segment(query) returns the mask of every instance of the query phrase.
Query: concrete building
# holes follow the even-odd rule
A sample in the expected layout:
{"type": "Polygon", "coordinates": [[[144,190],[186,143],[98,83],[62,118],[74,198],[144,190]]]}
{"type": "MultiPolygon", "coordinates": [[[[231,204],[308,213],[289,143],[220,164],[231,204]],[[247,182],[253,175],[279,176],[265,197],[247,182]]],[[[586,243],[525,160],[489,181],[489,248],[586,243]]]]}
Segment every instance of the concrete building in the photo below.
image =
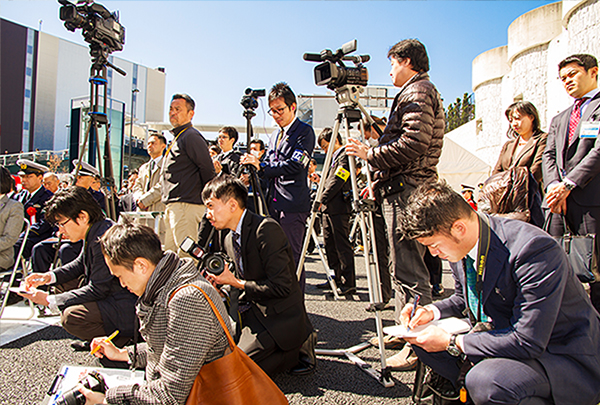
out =
{"type": "MultiPolygon", "coordinates": [[[[89,81],[91,60],[88,47],[68,41],[5,19],[0,19],[0,112],[0,151],[14,153],[41,150],[68,150],[73,129],[71,124],[74,105],[89,96],[90,88],[89,81]]],[[[165,70],[149,68],[113,55],[108,60],[126,72],[124,77],[108,68],[107,92],[109,99],[119,105],[122,121],[111,128],[111,138],[122,138],[129,135],[128,128],[133,89],[140,90],[135,95],[135,122],[163,121],[165,108],[165,70]]]]}
{"type": "Polygon", "coordinates": [[[471,124],[471,130],[464,130],[464,126],[447,134],[448,137],[492,166],[496,163],[501,147],[507,140],[506,134],[509,126],[504,114],[505,109],[516,100],[524,100],[532,102],[539,110],[542,129],[547,130],[551,120],[557,113],[569,107],[573,101],[565,92],[558,76],[558,63],[570,54],[579,53],[588,53],[600,58],[600,0],[569,1],[565,0],[540,7],[522,15],[512,22],[508,29],[508,45],[492,49],[479,55],[473,60],[472,77],[472,85],[475,96],[475,125],[471,124]]]}

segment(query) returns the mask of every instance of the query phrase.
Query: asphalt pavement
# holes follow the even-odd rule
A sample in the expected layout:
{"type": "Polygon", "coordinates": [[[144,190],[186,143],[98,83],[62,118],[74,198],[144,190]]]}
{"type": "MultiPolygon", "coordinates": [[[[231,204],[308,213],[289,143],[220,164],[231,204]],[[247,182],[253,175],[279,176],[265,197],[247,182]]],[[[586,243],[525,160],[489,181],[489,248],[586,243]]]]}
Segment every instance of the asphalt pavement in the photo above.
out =
{"type": "MultiPolygon", "coordinates": [[[[58,370],[65,364],[90,366],[98,364],[87,352],[75,352],[69,345],[74,339],[59,326],[50,326],[0,347],[0,404],[23,405],[37,404],[42,401],[58,370]]],[[[273,378],[292,404],[410,404],[415,372],[392,372],[393,387],[386,388],[345,357],[333,357],[319,356],[316,372],[310,376],[294,377],[281,373],[273,378]]],[[[344,349],[366,341],[376,335],[375,315],[365,310],[369,298],[366,274],[363,255],[359,254],[355,259],[357,271],[357,293],[351,296],[343,296],[339,301],[333,300],[331,293],[327,294],[314,286],[326,280],[323,265],[317,254],[307,256],[306,267],[307,272],[306,305],[310,319],[318,333],[318,349],[344,349]]],[[[356,355],[379,370],[381,362],[379,350],[371,346],[356,355]]],[[[393,325],[393,306],[380,312],[384,326],[393,325]]],[[[444,270],[444,286],[452,286],[448,270],[444,270]]],[[[397,350],[387,350],[387,356],[393,355],[397,350]]],[[[447,287],[446,295],[452,292],[447,287]]]]}

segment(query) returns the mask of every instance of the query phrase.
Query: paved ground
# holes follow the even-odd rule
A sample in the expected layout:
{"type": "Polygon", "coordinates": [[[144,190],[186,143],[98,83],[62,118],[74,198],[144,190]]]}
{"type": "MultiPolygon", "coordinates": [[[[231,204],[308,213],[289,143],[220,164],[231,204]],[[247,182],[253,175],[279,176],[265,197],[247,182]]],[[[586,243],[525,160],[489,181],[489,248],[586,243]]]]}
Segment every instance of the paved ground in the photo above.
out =
{"type": "MultiPolygon", "coordinates": [[[[69,344],[73,338],[58,326],[51,326],[0,347],[0,404],[21,405],[37,404],[42,400],[56,373],[62,364],[92,365],[96,362],[89,354],[73,351],[69,344]]],[[[305,377],[292,377],[285,374],[275,376],[274,380],[286,395],[291,404],[410,404],[414,372],[394,372],[392,377],[395,385],[390,388],[385,388],[344,357],[319,357],[317,371],[313,375],[305,377]]],[[[369,298],[363,256],[356,256],[358,290],[356,295],[336,302],[313,286],[326,280],[323,267],[316,254],[307,258],[307,276],[306,305],[312,322],[319,334],[318,348],[325,349],[347,348],[365,341],[376,334],[374,316],[364,310],[369,298]]],[[[370,347],[359,354],[360,358],[380,369],[379,351],[370,347]]],[[[393,308],[381,312],[385,327],[393,324],[393,308]]],[[[449,274],[444,273],[445,285],[450,286],[449,274]]],[[[388,356],[396,352],[388,351],[388,356]]]]}

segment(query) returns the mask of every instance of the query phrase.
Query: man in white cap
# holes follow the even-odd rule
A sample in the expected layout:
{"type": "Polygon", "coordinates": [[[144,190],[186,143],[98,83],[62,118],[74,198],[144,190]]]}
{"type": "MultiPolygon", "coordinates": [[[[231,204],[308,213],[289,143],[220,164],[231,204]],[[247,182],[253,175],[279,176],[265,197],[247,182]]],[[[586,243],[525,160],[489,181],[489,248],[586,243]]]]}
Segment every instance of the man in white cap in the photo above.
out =
{"type": "MultiPolygon", "coordinates": [[[[46,202],[52,197],[53,193],[46,189],[42,184],[43,175],[50,170],[45,166],[27,159],[20,159],[16,162],[20,169],[18,173],[22,185],[22,189],[19,193],[13,194],[11,198],[22,203],[24,208],[25,218],[30,222],[31,226],[28,238],[24,240],[25,232],[21,233],[18,240],[14,246],[14,255],[16,260],[21,247],[25,244],[23,251],[23,257],[27,259],[31,257],[34,245],[52,235],[53,227],[44,219],[43,210],[46,202]]],[[[22,300],[22,298],[14,294],[11,294],[7,303],[9,306],[22,300]]],[[[18,285],[19,280],[15,280],[15,285],[18,285]]]]}
{"type": "Polygon", "coordinates": [[[105,196],[102,192],[94,190],[91,186],[94,181],[94,178],[99,176],[99,171],[97,168],[86,162],[75,159],[73,160],[74,170],[70,173],[73,175],[77,175],[77,177],[75,185],[82,187],[88,190],[90,193],[98,203],[104,212],[106,212],[106,207],[105,196]],[[77,165],[81,165],[78,172],[77,169],[77,165]]]}
{"type": "MultiPolygon", "coordinates": [[[[54,194],[48,190],[42,185],[43,175],[49,171],[48,167],[26,159],[19,159],[17,162],[20,168],[18,174],[21,180],[22,186],[22,191],[12,197],[23,204],[25,212],[25,217],[30,221],[31,227],[29,235],[25,243],[25,247],[23,252],[23,256],[28,259],[31,255],[32,248],[37,243],[51,236],[53,228],[50,224],[46,222],[42,211],[46,203],[54,194]]],[[[15,246],[15,256],[23,243],[24,232],[20,237],[15,246]]]]}

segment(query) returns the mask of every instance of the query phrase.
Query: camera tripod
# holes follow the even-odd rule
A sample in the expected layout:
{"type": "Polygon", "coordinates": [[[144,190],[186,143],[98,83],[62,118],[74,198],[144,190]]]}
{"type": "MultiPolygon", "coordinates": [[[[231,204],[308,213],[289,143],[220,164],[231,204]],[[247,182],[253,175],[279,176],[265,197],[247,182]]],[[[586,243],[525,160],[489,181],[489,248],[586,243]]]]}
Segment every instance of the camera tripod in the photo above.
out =
{"type": "MultiPolygon", "coordinates": [[[[256,169],[253,165],[249,164],[244,166],[249,170],[250,183],[253,193],[253,197],[256,213],[262,216],[269,216],[268,210],[265,197],[263,193],[256,169]]],[[[247,141],[246,145],[247,149],[247,153],[249,153],[250,143],[253,137],[253,130],[251,122],[252,118],[256,115],[252,107],[245,106],[245,109],[243,115],[246,120],[246,125],[247,141]]]]}
{"type": "Polygon", "coordinates": [[[83,154],[84,154],[90,135],[93,134],[93,142],[95,146],[99,163],[98,167],[101,179],[101,188],[104,193],[107,212],[107,216],[116,221],[115,194],[115,185],[112,164],[110,137],[110,126],[107,113],[107,65],[125,77],[126,72],[115,66],[108,61],[108,56],[111,50],[106,47],[94,44],[90,46],[90,54],[92,57],[92,65],[90,71],[90,103],[88,115],[89,119],[88,125],[85,132],[83,143],[81,145],[78,156],[79,162],[76,166],[73,185],[76,183],[78,174],[82,167],[83,154]],[[100,145],[99,132],[102,127],[105,131],[104,156],[101,152],[100,145]],[[100,106],[100,86],[103,86],[102,103],[100,106]],[[104,160],[104,169],[100,162],[104,160]]]}
{"type": "MultiPolygon", "coordinates": [[[[357,216],[357,220],[360,227],[364,248],[364,255],[371,306],[374,310],[381,362],[381,372],[375,369],[354,354],[372,345],[367,341],[347,349],[330,350],[318,349],[316,354],[331,356],[345,356],[357,365],[362,370],[377,380],[386,388],[395,385],[391,379],[390,370],[386,364],[381,311],[383,304],[379,274],[379,266],[374,232],[373,213],[376,209],[372,192],[371,174],[367,171],[367,183],[371,194],[369,199],[360,199],[357,183],[356,164],[354,156],[349,156],[350,175],[353,201],[352,207],[357,216]],[[372,254],[373,261],[369,260],[372,254]]],[[[375,124],[371,117],[360,103],[359,97],[363,87],[354,85],[345,85],[335,89],[336,97],[339,107],[324,164],[322,175],[323,180],[327,179],[330,170],[335,141],[340,133],[340,126],[344,124],[346,142],[350,137],[350,123],[359,122],[361,133],[364,137],[364,129],[362,125],[362,114],[371,124],[375,124]]],[[[316,235],[313,229],[317,213],[321,204],[325,181],[321,181],[314,201],[300,260],[297,269],[297,276],[300,277],[309,243],[310,235],[316,240],[316,235]]],[[[328,281],[337,299],[335,280],[327,273],[328,281]]],[[[379,129],[376,125],[372,127],[379,129]]]]}

